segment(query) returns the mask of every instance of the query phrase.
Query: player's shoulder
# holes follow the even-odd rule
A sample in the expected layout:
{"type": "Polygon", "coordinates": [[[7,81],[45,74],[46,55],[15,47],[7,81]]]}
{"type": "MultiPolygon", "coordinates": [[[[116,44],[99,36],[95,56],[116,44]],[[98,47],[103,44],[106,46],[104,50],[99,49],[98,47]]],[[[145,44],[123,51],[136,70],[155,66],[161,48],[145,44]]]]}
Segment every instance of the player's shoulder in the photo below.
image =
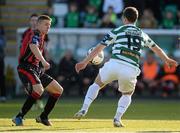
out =
{"type": "Polygon", "coordinates": [[[40,32],[37,30],[33,30],[30,34],[31,38],[33,39],[34,38],[39,39],[40,37],[40,32]]]}
{"type": "Polygon", "coordinates": [[[142,36],[144,39],[148,39],[149,37],[149,35],[143,31],[142,32],[142,36]]]}
{"type": "Polygon", "coordinates": [[[31,34],[32,31],[31,28],[27,28],[23,33],[22,35],[22,39],[23,39],[27,36],[31,34]]]}
{"type": "Polygon", "coordinates": [[[26,34],[31,32],[32,31],[31,28],[27,28],[24,32],[23,34],[26,34]]]}
{"type": "Polygon", "coordinates": [[[34,30],[32,33],[31,38],[31,42],[34,44],[38,44],[40,41],[40,32],[38,30],[34,30]]]}
{"type": "Polygon", "coordinates": [[[124,25],[117,27],[111,30],[112,33],[114,34],[118,34],[119,32],[123,32],[123,29],[124,25]]]}
{"type": "Polygon", "coordinates": [[[121,32],[125,32],[127,30],[135,30],[142,31],[140,28],[133,24],[126,24],[128,25],[123,25],[113,29],[114,30],[111,30],[112,33],[117,34],[121,32]]]}

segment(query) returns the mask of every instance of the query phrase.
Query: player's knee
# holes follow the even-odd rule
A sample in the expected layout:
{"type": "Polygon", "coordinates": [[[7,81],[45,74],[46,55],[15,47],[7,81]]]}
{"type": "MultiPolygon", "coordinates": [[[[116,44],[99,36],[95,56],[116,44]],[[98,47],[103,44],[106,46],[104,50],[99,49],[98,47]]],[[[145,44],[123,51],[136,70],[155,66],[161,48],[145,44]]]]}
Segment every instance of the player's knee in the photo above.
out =
{"type": "Polygon", "coordinates": [[[52,90],[51,93],[56,94],[57,94],[61,95],[63,92],[63,87],[61,85],[57,84],[55,84],[51,90],[52,90]]]}
{"type": "Polygon", "coordinates": [[[31,96],[35,99],[39,99],[43,93],[43,90],[39,89],[37,90],[33,90],[31,94],[31,96]]]}
{"type": "Polygon", "coordinates": [[[55,88],[57,89],[54,89],[53,93],[51,93],[52,96],[57,99],[61,96],[63,92],[63,88],[59,85],[59,86],[55,88]]]}
{"type": "Polygon", "coordinates": [[[63,87],[59,85],[56,90],[58,91],[55,93],[62,94],[63,92],[63,87]]]}
{"type": "Polygon", "coordinates": [[[104,84],[100,82],[95,82],[100,88],[100,89],[104,87],[104,84]]]}
{"type": "Polygon", "coordinates": [[[100,77],[99,74],[95,80],[95,82],[98,86],[99,85],[100,88],[103,88],[105,84],[102,82],[100,77]]]}
{"type": "Polygon", "coordinates": [[[39,99],[43,93],[44,91],[44,90],[42,86],[43,85],[37,84],[39,85],[34,85],[33,88],[33,92],[32,90],[31,96],[36,99],[39,99]]]}
{"type": "Polygon", "coordinates": [[[122,92],[122,95],[131,95],[135,92],[133,91],[129,91],[131,92],[122,92]]]}

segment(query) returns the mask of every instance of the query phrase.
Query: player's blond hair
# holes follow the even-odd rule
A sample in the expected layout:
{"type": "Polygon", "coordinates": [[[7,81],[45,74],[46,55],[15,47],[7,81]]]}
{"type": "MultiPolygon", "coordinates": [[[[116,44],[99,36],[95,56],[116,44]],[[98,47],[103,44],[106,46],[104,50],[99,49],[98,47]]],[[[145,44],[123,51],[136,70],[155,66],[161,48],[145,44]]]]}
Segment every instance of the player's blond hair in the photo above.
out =
{"type": "Polygon", "coordinates": [[[40,15],[38,18],[37,22],[42,22],[40,21],[47,20],[52,21],[52,19],[47,15],[40,15]]]}

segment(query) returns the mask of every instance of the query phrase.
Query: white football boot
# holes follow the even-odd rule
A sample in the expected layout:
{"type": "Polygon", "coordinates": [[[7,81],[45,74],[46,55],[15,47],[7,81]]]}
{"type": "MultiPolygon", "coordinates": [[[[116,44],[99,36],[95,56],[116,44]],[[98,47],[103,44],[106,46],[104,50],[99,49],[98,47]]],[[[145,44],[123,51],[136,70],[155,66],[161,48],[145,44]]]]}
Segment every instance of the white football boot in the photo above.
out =
{"type": "Polygon", "coordinates": [[[87,111],[85,110],[79,110],[74,116],[74,118],[77,118],[79,120],[86,115],[87,111]]]}
{"type": "Polygon", "coordinates": [[[114,127],[124,127],[123,123],[121,122],[123,121],[118,120],[115,118],[114,117],[113,123],[114,127]]]}

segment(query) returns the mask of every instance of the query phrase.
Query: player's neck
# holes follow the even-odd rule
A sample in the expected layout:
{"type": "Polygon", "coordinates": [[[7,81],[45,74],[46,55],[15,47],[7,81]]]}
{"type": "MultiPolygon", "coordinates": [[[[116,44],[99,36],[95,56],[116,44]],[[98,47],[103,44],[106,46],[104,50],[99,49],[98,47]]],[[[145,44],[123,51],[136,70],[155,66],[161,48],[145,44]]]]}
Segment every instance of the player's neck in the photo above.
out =
{"type": "Polygon", "coordinates": [[[35,31],[37,29],[35,28],[29,28],[33,31],[35,31]]]}
{"type": "Polygon", "coordinates": [[[125,22],[124,25],[135,25],[135,23],[129,22],[125,22]]]}
{"type": "Polygon", "coordinates": [[[40,36],[45,36],[45,33],[44,33],[38,29],[38,30],[40,34],[40,36]]]}

